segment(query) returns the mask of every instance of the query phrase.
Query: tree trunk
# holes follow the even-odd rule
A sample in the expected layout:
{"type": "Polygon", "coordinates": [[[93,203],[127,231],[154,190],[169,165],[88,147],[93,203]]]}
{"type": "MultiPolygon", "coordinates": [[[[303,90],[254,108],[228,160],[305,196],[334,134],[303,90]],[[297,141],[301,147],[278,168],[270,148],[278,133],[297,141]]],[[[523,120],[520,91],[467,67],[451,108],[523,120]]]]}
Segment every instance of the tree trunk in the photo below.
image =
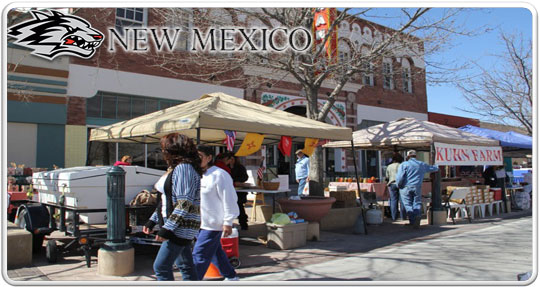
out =
{"type": "Polygon", "coordinates": [[[321,147],[317,147],[314,152],[310,158],[310,171],[309,175],[310,179],[309,184],[309,192],[310,196],[324,196],[323,175],[324,174],[323,169],[323,155],[321,147]]]}
{"type": "MultiPolygon", "coordinates": [[[[324,196],[323,177],[323,156],[321,147],[317,147],[314,152],[310,157],[309,188],[309,192],[310,196],[324,196]]],[[[319,112],[318,109],[318,89],[316,88],[306,89],[306,96],[308,103],[306,106],[307,110],[307,116],[309,119],[316,120],[319,112]]]]}

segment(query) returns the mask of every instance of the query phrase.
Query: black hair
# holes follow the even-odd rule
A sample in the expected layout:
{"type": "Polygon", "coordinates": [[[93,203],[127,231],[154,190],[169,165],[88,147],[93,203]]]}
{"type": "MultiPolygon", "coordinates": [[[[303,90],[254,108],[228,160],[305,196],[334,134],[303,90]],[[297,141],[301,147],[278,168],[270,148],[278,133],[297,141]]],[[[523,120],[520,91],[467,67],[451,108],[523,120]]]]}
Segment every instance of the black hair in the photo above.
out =
{"type": "Polygon", "coordinates": [[[212,160],[208,163],[208,166],[212,166],[214,161],[215,156],[214,155],[214,147],[204,145],[201,145],[197,146],[197,148],[198,151],[203,153],[208,156],[212,156],[212,160]]]}

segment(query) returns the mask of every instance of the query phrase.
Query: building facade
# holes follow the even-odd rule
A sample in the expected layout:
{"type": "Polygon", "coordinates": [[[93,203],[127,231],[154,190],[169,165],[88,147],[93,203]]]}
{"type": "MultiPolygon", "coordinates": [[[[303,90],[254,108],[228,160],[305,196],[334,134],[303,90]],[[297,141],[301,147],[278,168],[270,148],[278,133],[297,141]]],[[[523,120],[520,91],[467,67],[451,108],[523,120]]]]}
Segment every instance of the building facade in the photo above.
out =
{"type": "MultiPolygon", "coordinates": [[[[206,93],[220,92],[293,113],[305,115],[306,103],[302,88],[294,78],[280,76],[269,84],[262,84],[255,88],[234,81],[209,83],[195,78],[179,70],[173,71],[162,68],[146,54],[111,48],[106,39],[91,59],[62,56],[53,61],[43,60],[30,55],[28,51],[10,44],[8,54],[8,160],[38,167],[67,167],[91,164],[111,164],[119,154],[130,153],[136,156],[156,152],[156,146],[148,147],[93,143],[88,142],[89,129],[110,124],[195,99],[206,93]]],[[[326,123],[349,127],[355,130],[404,117],[412,117],[423,120],[428,120],[424,59],[396,53],[395,57],[384,57],[371,73],[364,73],[346,84],[328,115],[326,123]]],[[[160,27],[172,24],[156,10],[149,8],[79,8],[71,11],[75,15],[85,19],[97,30],[104,32],[112,28],[122,32],[122,27],[160,27]]],[[[367,42],[388,28],[360,19],[342,22],[337,35],[357,43],[367,42]]],[[[327,150],[324,155],[326,172],[348,173],[352,171],[352,154],[344,150],[327,150]]],[[[380,176],[385,159],[378,151],[359,151],[361,170],[364,176],[380,176]]],[[[284,158],[273,145],[266,148],[267,164],[276,167],[283,172],[291,171],[290,158],[284,158]]],[[[207,11],[207,13],[228,13],[231,23],[240,26],[251,25],[250,19],[221,8],[221,12],[207,11]]],[[[191,40],[185,35],[180,34],[177,42],[178,56],[183,56],[191,40]]],[[[324,82],[321,87],[319,97],[321,106],[333,88],[332,82],[324,82]]],[[[173,24],[188,28],[197,25],[191,17],[181,17],[173,24]]],[[[261,67],[244,68],[243,73],[256,76],[261,67]]],[[[350,47],[340,42],[340,57],[346,57],[350,47]]],[[[197,67],[182,67],[187,70],[197,67]]],[[[254,161],[247,163],[257,165],[254,161]]]]}

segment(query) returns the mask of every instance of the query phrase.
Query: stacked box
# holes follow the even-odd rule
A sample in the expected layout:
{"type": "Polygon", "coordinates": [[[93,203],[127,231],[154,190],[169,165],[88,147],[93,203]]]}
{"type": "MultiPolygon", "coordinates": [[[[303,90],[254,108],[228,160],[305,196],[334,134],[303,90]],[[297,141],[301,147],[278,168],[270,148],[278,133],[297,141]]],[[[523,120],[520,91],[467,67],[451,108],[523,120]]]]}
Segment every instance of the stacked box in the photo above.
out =
{"type": "Polygon", "coordinates": [[[474,204],[474,194],[471,188],[472,187],[461,187],[463,188],[467,188],[469,190],[467,194],[465,199],[467,204],[474,204]]]}
{"type": "Polygon", "coordinates": [[[493,194],[493,193],[489,191],[489,188],[483,190],[484,198],[486,203],[492,203],[494,201],[493,194]]]}

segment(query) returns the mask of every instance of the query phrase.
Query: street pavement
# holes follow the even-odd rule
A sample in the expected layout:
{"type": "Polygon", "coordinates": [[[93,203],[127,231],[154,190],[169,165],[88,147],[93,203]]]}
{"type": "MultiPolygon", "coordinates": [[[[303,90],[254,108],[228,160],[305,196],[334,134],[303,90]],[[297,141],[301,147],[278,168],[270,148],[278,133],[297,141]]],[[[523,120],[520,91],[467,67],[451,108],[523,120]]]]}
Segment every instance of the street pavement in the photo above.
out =
{"type": "MultiPolygon", "coordinates": [[[[468,281],[490,285],[504,283],[517,285],[517,274],[533,270],[533,220],[530,210],[504,214],[476,220],[471,223],[461,219],[456,225],[430,226],[424,218],[420,229],[414,229],[400,221],[392,222],[386,220],[382,225],[368,226],[368,235],[353,234],[351,229],[322,231],[319,241],[308,241],[306,246],[290,250],[277,250],[268,248],[256,238],[265,225],[251,225],[249,230],[240,232],[240,258],[243,264],[237,269],[242,285],[256,282],[260,284],[284,284],[288,281],[338,281],[348,284],[366,284],[370,282],[378,284],[438,284],[446,282],[450,284],[468,281]]],[[[10,284],[24,283],[16,281],[51,281],[40,283],[50,285],[67,283],[93,285],[114,281],[118,284],[131,284],[136,280],[140,284],[151,284],[155,279],[151,265],[158,248],[147,246],[136,246],[135,272],[125,277],[106,276],[97,274],[97,257],[92,257],[92,268],[87,268],[82,254],[68,254],[56,264],[49,264],[42,254],[35,256],[31,267],[7,270],[7,279],[10,284]]],[[[181,280],[180,273],[175,271],[176,280],[181,280]]],[[[212,281],[207,284],[217,284],[226,283],[212,281]]]]}

